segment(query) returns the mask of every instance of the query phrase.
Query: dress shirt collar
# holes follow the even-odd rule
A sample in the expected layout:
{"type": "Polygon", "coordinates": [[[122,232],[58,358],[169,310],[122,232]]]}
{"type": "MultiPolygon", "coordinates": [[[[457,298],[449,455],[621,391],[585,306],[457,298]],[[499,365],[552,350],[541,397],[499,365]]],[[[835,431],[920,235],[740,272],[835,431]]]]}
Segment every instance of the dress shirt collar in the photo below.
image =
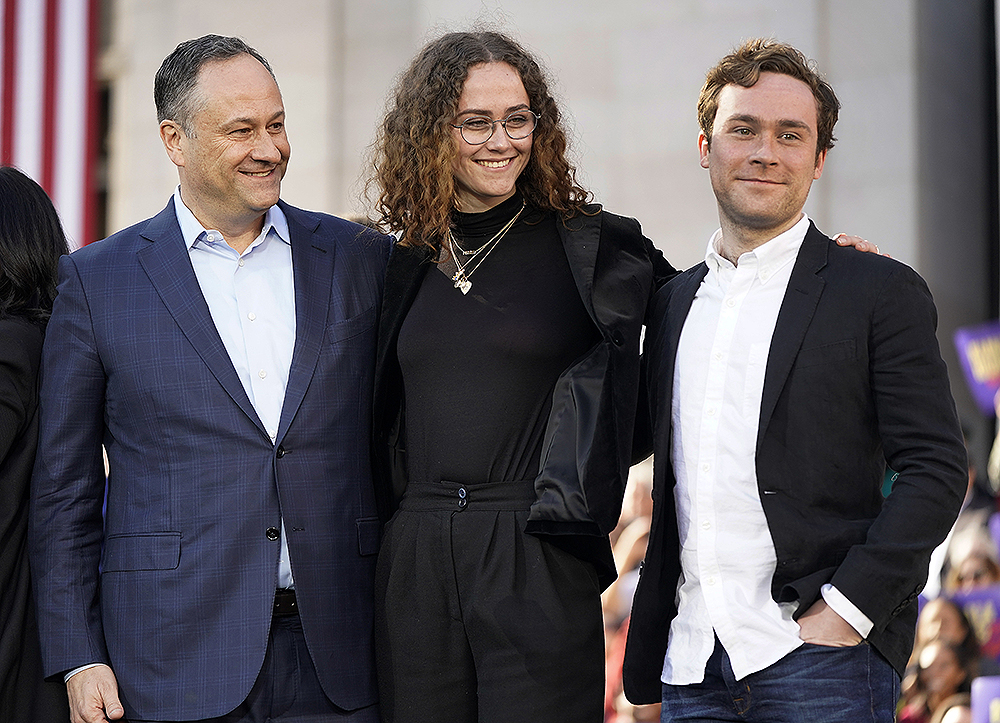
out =
{"type": "MultiPolygon", "coordinates": [[[[209,230],[204,228],[191,211],[181,200],[180,188],[178,184],[173,195],[175,212],[182,234],[186,248],[190,251],[209,230]]],[[[290,244],[287,220],[282,210],[275,204],[266,211],[262,230],[256,241],[251,244],[251,248],[256,245],[273,229],[278,237],[286,244],[290,244]]]]}
{"type": "MultiPolygon", "coordinates": [[[[758,281],[763,284],[774,277],[776,271],[796,258],[810,223],[808,216],[803,213],[802,217],[794,226],[751,251],[741,255],[740,259],[751,257],[756,260],[758,281]]],[[[708,245],[705,261],[710,271],[716,274],[735,269],[734,265],[717,252],[722,236],[722,230],[720,229],[713,234],[708,245]]]]}

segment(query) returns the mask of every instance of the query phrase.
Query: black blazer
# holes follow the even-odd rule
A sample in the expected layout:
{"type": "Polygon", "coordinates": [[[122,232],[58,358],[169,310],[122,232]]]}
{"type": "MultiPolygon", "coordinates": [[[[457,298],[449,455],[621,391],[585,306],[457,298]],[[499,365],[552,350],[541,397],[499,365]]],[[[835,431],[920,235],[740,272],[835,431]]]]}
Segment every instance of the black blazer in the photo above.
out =
{"type": "MultiPolygon", "coordinates": [[[[763,388],[756,457],[759,492],[778,558],[771,591],[776,602],[799,600],[798,615],[819,598],[821,586],[830,581],[875,624],[867,640],[901,673],[911,651],[918,595],[926,579],[929,553],[944,539],[958,513],[967,483],[967,458],[945,367],[935,336],[936,312],[927,285],[912,269],[891,259],[838,246],[811,225],[794,265],[772,339],[763,388]],[[900,475],[884,502],[880,491],[886,464],[900,475]]],[[[671,463],[671,399],[675,357],[682,325],[707,268],[704,262],[683,273],[655,296],[646,348],[655,449],[654,510],[648,550],[633,605],[625,661],[625,689],[630,700],[643,703],[660,700],[660,678],[680,571],[679,548],[671,463]]]]}
{"type": "MultiPolygon", "coordinates": [[[[638,221],[601,211],[599,206],[592,206],[583,214],[559,222],[557,226],[584,306],[602,335],[601,341],[583,358],[561,374],[555,387],[538,476],[535,480],[536,497],[525,529],[594,564],[603,588],[617,577],[607,535],[618,522],[628,469],[633,460],[632,441],[639,385],[639,339],[648,304],[655,290],[677,273],[642,234],[638,221]]],[[[395,511],[406,487],[402,424],[404,411],[403,384],[396,351],[399,330],[428,269],[433,268],[430,251],[397,246],[389,259],[379,332],[373,417],[375,483],[380,515],[387,522],[395,511]]]]}

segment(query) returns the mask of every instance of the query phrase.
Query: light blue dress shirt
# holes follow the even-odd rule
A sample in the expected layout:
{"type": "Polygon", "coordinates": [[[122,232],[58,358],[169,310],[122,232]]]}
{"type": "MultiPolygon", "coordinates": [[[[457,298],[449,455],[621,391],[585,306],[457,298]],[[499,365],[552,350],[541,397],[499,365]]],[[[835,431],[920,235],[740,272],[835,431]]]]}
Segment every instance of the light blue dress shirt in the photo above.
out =
{"type": "MultiPolygon", "coordinates": [[[[295,340],[295,316],[292,256],[286,217],[276,204],[266,212],[261,233],[241,255],[230,246],[219,231],[204,228],[182,201],[179,185],[174,194],[175,213],[198,281],[216,327],[245,390],[272,441],[276,438],[295,340]]],[[[278,571],[278,588],[294,587],[285,531],[282,522],[278,571]]]]}

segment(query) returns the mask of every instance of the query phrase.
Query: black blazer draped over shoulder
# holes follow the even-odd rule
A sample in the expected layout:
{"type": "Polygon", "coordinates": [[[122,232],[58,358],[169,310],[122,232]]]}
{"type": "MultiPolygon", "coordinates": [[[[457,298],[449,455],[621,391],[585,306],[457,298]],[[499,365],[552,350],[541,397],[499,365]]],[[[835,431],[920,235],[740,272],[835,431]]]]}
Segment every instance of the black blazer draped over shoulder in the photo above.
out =
{"type": "MultiPolygon", "coordinates": [[[[539,470],[535,480],[536,500],[531,509],[526,530],[594,564],[603,588],[617,577],[608,536],[618,521],[628,469],[635,457],[648,455],[648,446],[633,454],[633,429],[639,392],[639,357],[640,335],[649,302],[655,290],[677,273],[642,233],[637,221],[603,211],[599,206],[590,206],[584,214],[561,220],[557,225],[582,302],[602,337],[590,353],[561,373],[554,390],[539,470]]],[[[375,483],[380,515],[385,523],[395,511],[406,487],[403,423],[405,403],[397,350],[398,332],[428,269],[434,267],[430,251],[397,246],[389,259],[379,332],[373,417],[375,483]]]]}

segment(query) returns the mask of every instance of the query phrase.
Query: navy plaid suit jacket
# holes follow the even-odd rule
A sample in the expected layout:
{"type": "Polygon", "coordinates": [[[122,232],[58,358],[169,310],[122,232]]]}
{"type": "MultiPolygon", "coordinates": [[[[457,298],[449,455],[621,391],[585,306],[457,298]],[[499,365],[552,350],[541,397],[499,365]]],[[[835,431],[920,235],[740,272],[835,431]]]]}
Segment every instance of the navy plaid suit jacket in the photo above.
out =
{"type": "Polygon", "coordinates": [[[59,291],[44,347],[40,445],[33,479],[31,552],[37,587],[46,673],[51,676],[90,662],[109,663],[117,676],[128,718],[193,720],[223,715],[244,701],[264,661],[280,546],[265,531],[285,523],[304,633],[324,690],[334,703],[348,710],[375,703],[371,642],[373,573],[380,531],[371,483],[369,437],[377,321],[390,239],[343,220],[281,204],[288,221],[294,269],[296,338],[277,438],[272,442],[253,409],[214,325],[184,245],[171,201],[159,215],[61,259],[59,291]],[[106,515],[101,515],[106,491],[101,444],[110,460],[106,515]]]}

